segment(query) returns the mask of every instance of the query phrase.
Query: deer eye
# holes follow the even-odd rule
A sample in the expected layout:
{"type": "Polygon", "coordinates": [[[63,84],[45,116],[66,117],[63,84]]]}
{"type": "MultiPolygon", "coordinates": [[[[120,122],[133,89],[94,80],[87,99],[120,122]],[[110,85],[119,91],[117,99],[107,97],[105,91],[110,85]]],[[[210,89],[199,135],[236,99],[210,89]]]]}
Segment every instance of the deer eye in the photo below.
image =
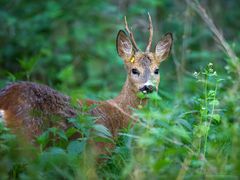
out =
{"type": "Polygon", "coordinates": [[[159,69],[155,69],[154,74],[157,74],[155,75],[159,74],[159,69]]]}
{"type": "Polygon", "coordinates": [[[135,68],[134,68],[131,70],[132,74],[136,75],[140,75],[140,72],[135,68]]]}

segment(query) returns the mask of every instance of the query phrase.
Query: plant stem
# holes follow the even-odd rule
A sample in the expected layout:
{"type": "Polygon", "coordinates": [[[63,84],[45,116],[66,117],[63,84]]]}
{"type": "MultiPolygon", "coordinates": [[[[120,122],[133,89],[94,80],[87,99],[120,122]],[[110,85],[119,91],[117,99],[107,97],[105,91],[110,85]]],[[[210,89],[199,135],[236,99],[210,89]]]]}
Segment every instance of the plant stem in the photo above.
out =
{"type": "MultiPolygon", "coordinates": [[[[215,103],[213,103],[211,113],[210,119],[207,126],[207,129],[205,137],[204,150],[204,158],[206,153],[207,143],[208,139],[206,138],[208,138],[208,134],[210,129],[211,121],[212,123],[213,116],[215,109],[215,103]]],[[[214,93],[213,102],[216,100],[217,86],[218,88],[217,83],[215,89],[214,93]]]]}

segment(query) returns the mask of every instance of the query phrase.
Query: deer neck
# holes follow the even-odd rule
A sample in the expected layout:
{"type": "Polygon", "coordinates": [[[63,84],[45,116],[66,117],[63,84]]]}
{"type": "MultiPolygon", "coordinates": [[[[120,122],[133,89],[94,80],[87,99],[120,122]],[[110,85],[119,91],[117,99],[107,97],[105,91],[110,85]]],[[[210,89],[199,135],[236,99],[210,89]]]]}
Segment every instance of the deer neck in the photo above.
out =
{"type": "Polygon", "coordinates": [[[119,95],[115,98],[113,100],[121,109],[127,112],[130,112],[132,108],[136,108],[135,109],[139,107],[139,105],[145,105],[146,103],[146,99],[139,99],[141,98],[137,97],[137,93],[134,91],[131,83],[128,78],[127,79],[119,95]]]}

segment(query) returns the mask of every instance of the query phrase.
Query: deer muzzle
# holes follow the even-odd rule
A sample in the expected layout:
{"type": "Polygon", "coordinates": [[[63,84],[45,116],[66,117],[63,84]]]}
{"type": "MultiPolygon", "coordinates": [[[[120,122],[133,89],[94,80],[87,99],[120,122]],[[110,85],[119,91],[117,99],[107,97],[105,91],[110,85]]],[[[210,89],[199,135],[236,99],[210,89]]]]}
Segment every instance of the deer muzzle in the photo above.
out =
{"type": "Polygon", "coordinates": [[[142,93],[146,94],[154,92],[156,89],[157,88],[152,85],[144,85],[143,87],[139,89],[142,93]]]}

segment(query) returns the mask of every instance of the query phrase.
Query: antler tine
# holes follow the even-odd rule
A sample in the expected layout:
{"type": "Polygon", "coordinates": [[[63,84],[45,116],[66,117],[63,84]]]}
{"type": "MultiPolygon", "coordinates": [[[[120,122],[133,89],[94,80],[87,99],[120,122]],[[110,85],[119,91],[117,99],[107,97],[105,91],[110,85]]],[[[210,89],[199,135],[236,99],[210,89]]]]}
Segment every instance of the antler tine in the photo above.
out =
{"type": "Polygon", "coordinates": [[[149,28],[148,26],[149,32],[149,37],[148,44],[146,48],[146,52],[150,52],[152,41],[153,35],[153,31],[152,20],[150,15],[148,11],[149,24],[149,28]]]}
{"type": "Polygon", "coordinates": [[[134,38],[134,36],[132,32],[131,30],[130,32],[127,21],[126,16],[124,16],[125,26],[125,28],[129,35],[134,48],[135,48],[136,51],[139,51],[139,49],[134,38]]]}

